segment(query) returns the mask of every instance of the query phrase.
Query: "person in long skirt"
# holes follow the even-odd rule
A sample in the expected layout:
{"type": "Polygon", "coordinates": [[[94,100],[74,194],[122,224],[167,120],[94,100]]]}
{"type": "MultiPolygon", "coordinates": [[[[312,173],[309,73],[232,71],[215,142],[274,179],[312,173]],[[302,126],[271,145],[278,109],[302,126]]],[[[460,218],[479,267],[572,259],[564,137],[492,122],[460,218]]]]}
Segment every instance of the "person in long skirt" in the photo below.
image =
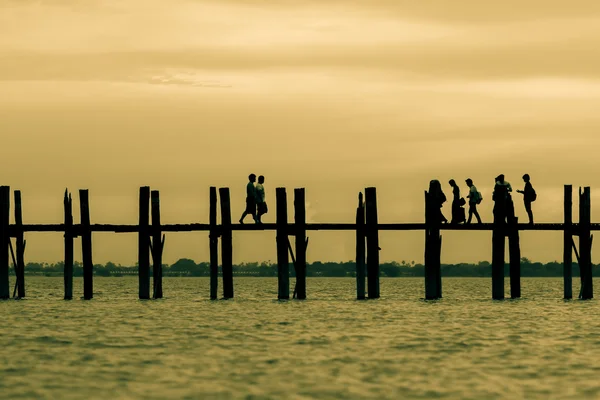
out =
{"type": "Polygon", "coordinates": [[[463,206],[465,203],[464,199],[461,199],[459,186],[456,183],[454,179],[450,179],[449,183],[452,188],[453,193],[452,210],[452,214],[451,223],[456,224],[466,222],[465,211],[463,206]]]}
{"type": "Polygon", "coordinates": [[[441,188],[441,183],[437,180],[431,180],[429,185],[428,196],[428,212],[431,218],[434,218],[435,222],[447,223],[448,221],[443,214],[441,210],[444,202],[446,202],[446,197],[441,188]]]}

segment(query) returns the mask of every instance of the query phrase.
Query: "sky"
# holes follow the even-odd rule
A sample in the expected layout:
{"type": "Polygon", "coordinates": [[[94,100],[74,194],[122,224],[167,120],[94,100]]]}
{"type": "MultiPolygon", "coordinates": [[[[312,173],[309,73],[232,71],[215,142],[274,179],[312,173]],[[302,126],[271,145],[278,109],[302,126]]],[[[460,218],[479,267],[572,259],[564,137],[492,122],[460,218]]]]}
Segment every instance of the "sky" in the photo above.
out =
{"type": "MultiPolygon", "coordinates": [[[[263,220],[275,222],[275,187],[287,187],[291,212],[294,187],[306,187],[308,222],[354,222],[358,192],[369,186],[377,186],[379,221],[384,222],[423,222],[423,193],[431,179],[439,179],[450,198],[449,178],[457,181],[466,195],[465,178],[472,178],[485,198],[479,208],[484,221],[491,221],[493,178],[502,172],[515,188],[522,186],[521,176],[528,172],[539,196],[533,207],[537,222],[561,222],[564,184],[592,187],[592,221],[600,204],[600,180],[595,161],[600,148],[600,3],[592,0],[483,2],[478,0],[267,1],[108,0],[62,1],[5,0],[0,4],[0,183],[23,192],[24,223],[62,223],[63,190],[73,191],[76,224],[78,219],[78,189],[89,189],[92,223],[136,224],[139,186],[161,190],[162,223],[207,222],[209,186],[231,188],[233,221],[243,212],[248,173],[263,174],[270,212],[263,220]]],[[[491,232],[444,232],[442,263],[474,262],[491,259],[491,232]]],[[[308,261],[347,261],[355,256],[353,232],[309,232],[308,261]]],[[[93,234],[94,262],[133,265],[137,257],[136,234],[93,234]]],[[[419,232],[381,232],[381,261],[423,261],[424,235],[419,232]]],[[[276,261],[275,234],[271,232],[234,233],[234,262],[276,261]]],[[[183,258],[208,261],[207,233],[168,233],[163,260],[170,263],[183,258]]],[[[522,232],[522,256],[545,262],[562,259],[561,233],[522,232]]],[[[27,234],[26,261],[60,261],[63,256],[62,234],[27,234]]],[[[527,215],[517,196],[517,215],[524,221],[527,215]]],[[[80,246],[76,246],[76,259],[81,259],[80,246]]],[[[450,216],[450,203],[443,212],[450,216]]]]}

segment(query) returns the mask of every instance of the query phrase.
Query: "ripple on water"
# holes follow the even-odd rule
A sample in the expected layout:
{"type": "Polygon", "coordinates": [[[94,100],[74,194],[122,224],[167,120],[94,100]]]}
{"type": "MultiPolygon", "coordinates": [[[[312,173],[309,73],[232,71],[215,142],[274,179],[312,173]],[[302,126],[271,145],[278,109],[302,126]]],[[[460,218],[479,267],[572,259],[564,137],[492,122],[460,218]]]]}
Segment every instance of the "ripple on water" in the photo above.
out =
{"type": "MultiPolygon", "coordinates": [[[[262,399],[267,398],[407,398],[423,399],[594,398],[600,395],[596,377],[600,369],[599,311],[596,302],[562,301],[562,279],[523,279],[524,299],[500,302],[490,301],[489,279],[444,279],[444,299],[433,302],[422,301],[423,279],[382,279],[382,298],[377,301],[354,301],[354,280],[308,278],[308,301],[276,301],[276,279],[236,278],[236,299],[228,301],[207,302],[208,278],[166,278],[164,287],[167,297],[161,301],[137,301],[137,278],[95,278],[96,291],[94,301],[61,301],[62,278],[27,278],[28,300],[0,302],[0,312],[3,316],[0,379],[3,398],[216,398],[262,399]]],[[[73,287],[82,288],[80,279],[73,287]]]]}

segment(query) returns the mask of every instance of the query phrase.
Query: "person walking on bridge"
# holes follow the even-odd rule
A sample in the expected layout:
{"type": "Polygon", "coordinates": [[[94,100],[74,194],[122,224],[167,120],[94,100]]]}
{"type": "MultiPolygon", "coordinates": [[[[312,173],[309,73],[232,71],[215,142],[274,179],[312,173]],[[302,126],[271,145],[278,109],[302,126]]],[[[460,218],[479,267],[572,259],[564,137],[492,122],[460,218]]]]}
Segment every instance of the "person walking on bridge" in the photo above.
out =
{"type": "Polygon", "coordinates": [[[537,200],[537,195],[531,183],[529,174],[525,174],[522,178],[524,179],[525,185],[524,190],[517,190],[518,193],[523,194],[524,198],[524,203],[526,211],[528,215],[530,225],[534,225],[534,219],[532,210],[531,206],[533,201],[537,200]]]}
{"type": "Polygon", "coordinates": [[[258,177],[258,182],[255,187],[256,193],[257,215],[257,219],[258,223],[262,223],[261,217],[268,212],[268,208],[265,199],[265,194],[264,183],[265,179],[262,175],[258,177]]]}
{"type": "Polygon", "coordinates": [[[469,188],[469,193],[467,197],[469,200],[469,214],[468,219],[466,223],[470,224],[474,214],[479,224],[483,223],[477,209],[477,205],[481,203],[482,199],[483,199],[481,194],[474,185],[471,178],[466,179],[466,183],[469,188]]]}
{"type": "Polygon", "coordinates": [[[256,180],[256,175],[251,173],[248,177],[249,181],[246,187],[247,192],[246,197],[246,207],[239,221],[240,224],[243,224],[245,217],[249,214],[251,215],[256,223],[258,223],[256,212],[256,190],[254,184],[256,180]]]}

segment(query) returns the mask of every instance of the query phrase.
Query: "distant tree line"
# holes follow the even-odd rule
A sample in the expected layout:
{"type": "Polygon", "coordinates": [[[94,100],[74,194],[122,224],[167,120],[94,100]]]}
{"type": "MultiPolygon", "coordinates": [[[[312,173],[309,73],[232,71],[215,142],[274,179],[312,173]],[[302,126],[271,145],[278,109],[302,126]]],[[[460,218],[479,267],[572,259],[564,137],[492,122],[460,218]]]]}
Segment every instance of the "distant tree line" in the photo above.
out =
{"type": "MultiPolygon", "coordinates": [[[[354,261],[340,262],[320,262],[307,263],[307,277],[354,277],[356,272],[356,265],[354,261]]],[[[475,264],[470,263],[448,264],[442,264],[442,275],[446,277],[491,277],[491,264],[485,260],[475,264]]],[[[163,276],[172,276],[208,277],[210,272],[208,262],[197,263],[189,259],[181,259],[171,265],[163,265],[163,276]]],[[[558,277],[563,276],[563,264],[559,262],[542,263],[534,262],[522,257],[521,272],[522,277],[558,277]]],[[[380,276],[385,277],[424,277],[424,265],[413,262],[408,263],[403,261],[400,263],[396,262],[380,263],[380,276]]],[[[277,277],[277,264],[269,262],[255,263],[244,263],[233,266],[233,274],[238,276],[277,277]]],[[[94,265],[94,275],[115,277],[133,275],[137,275],[138,266],[125,266],[109,262],[104,265],[100,264],[94,265]]],[[[63,275],[64,263],[60,262],[55,264],[43,263],[27,263],[25,269],[25,275],[58,276],[63,275]]],[[[83,268],[81,263],[74,262],[74,276],[83,276],[83,268]]],[[[600,264],[592,266],[594,276],[600,276],[600,264]]],[[[573,269],[573,277],[579,276],[579,266],[574,262],[573,269]]],[[[294,264],[290,264],[290,276],[295,277],[294,264]]],[[[509,276],[509,265],[505,264],[505,276],[509,276]]],[[[152,275],[152,267],[149,271],[152,275]]]]}

